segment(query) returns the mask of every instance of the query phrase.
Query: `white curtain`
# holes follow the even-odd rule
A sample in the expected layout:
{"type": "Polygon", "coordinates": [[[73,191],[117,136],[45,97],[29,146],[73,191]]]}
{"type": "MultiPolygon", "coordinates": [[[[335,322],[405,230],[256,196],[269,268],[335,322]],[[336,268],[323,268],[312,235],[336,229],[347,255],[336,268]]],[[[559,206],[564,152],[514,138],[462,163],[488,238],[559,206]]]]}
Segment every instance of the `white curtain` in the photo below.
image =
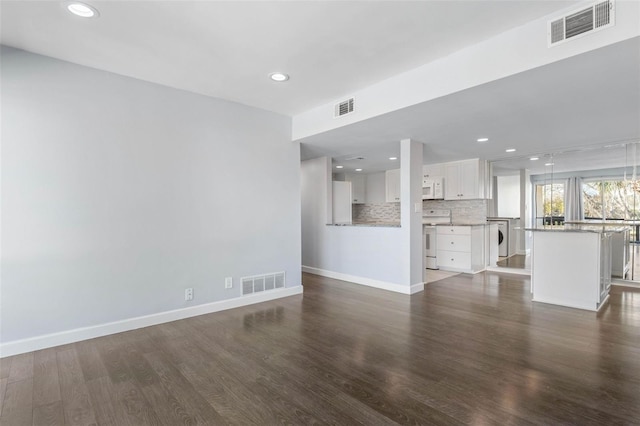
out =
{"type": "Polygon", "coordinates": [[[580,177],[572,177],[567,179],[565,191],[565,221],[578,221],[584,219],[583,201],[582,180],[580,177]]]}

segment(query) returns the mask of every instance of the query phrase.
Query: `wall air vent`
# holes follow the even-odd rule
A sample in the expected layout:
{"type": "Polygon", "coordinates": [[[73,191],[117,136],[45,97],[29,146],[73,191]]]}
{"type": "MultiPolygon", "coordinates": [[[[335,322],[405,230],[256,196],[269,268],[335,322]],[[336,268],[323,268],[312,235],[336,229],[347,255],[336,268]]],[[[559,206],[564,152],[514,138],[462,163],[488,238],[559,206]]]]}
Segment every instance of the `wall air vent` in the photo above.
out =
{"type": "Polygon", "coordinates": [[[615,15],[614,0],[600,1],[586,8],[581,9],[548,22],[548,42],[549,46],[554,46],[561,43],[592,32],[613,26],[615,23],[615,15]]]}
{"type": "Polygon", "coordinates": [[[281,288],[285,288],[285,272],[278,272],[269,274],[250,276],[241,278],[242,288],[242,296],[281,288]]]}
{"type": "Polygon", "coordinates": [[[355,98],[352,97],[335,105],[334,114],[334,118],[340,117],[348,114],[354,112],[355,98]]]}

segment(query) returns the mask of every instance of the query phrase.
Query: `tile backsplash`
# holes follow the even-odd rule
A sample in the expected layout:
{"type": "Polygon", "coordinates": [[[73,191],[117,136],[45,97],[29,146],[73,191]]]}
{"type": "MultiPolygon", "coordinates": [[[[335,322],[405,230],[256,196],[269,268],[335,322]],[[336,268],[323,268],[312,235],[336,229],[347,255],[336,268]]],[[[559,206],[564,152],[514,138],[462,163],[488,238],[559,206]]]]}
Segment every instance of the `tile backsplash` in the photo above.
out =
{"type": "MultiPolygon", "coordinates": [[[[451,210],[452,223],[480,223],[486,221],[488,210],[488,200],[458,200],[454,201],[434,200],[423,200],[423,210],[438,209],[446,209],[451,210]]],[[[391,222],[400,221],[400,203],[366,203],[366,204],[353,204],[352,216],[354,222],[373,221],[378,221],[391,222]]]]}
{"type": "Polygon", "coordinates": [[[353,204],[352,217],[354,222],[371,221],[396,222],[400,222],[400,203],[368,203],[364,204],[353,204]]]}
{"type": "Polygon", "coordinates": [[[423,210],[440,209],[446,209],[451,210],[452,223],[478,223],[485,222],[488,214],[488,200],[482,199],[476,200],[457,200],[453,201],[435,200],[423,200],[423,210]]]}

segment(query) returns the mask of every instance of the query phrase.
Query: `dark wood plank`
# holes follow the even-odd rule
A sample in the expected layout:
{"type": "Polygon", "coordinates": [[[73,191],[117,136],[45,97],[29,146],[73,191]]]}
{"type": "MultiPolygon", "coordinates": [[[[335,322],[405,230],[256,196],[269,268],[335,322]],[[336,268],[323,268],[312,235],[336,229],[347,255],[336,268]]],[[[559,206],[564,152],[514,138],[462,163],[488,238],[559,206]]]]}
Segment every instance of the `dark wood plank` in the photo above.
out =
{"type": "Polygon", "coordinates": [[[5,395],[2,413],[0,417],[0,424],[5,425],[28,425],[32,424],[33,405],[32,406],[33,384],[33,379],[29,378],[21,381],[8,383],[5,395]]]}
{"type": "Polygon", "coordinates": [[[113,385],[108,377],[104,376],[86,381],[86,385],[91,399],[92,406],[94,407],[94,413],[98,424],[102,426],[115,426],[132,424],[128,420],[126,413],[119,409],[116,409],[114,405],[119,405],[113,402],[117,400],[113,385]]]}
{"type": "Polygon", "coordinates": [[[34,355],[33,351],[30,353],[22,354],[14,356],[12,360],[8,378],[9,383],[20,381],[33,377],[34,355]]]}
{"type": "Polygon", "coordinates": [[[0,358],[0,379],[7,379],[9,376],[11,364],[13,357],[6,357],[4,358],[0,358]]]}
{"type": "Polygon", "coordinates": [[[34,380],[33,401],[34,407],[51,404],[51,403],[61,401],[60,388],[56,352],[53,348],[39,351],[34,353],[34,380]]]}
{"type": "Polygon", "coordinates": [[[85,383],[81,368],[74,349],[57,352],[57,359],[61,393],[66,424],[73,425],[92,425],[96,423],[94,412],[85,383]]]}
{"type": "MultiPolygon", "coordinates": [[[[113,383],[108,377],[104,377],[90,381],[92,392],[92,400],[107,402],[107,407],[104,413],[101,413],[101,417],[109,419],[104,424],[129,425],[133,426],[154,425],[171,425],[158,415],[158,410],[152,407],[134,380],[120,381],[113,383]]],[[[102,420],[99,424],[103,424],[102,420]]]]}
{"type": "Polygon", "coordinates": [[[209,423],[222,425],[227,423],[199,393],[194,388],[175,366],[168,362],[166,356],[158,352],[144,355],[158,376],[163,385],[176,396],[177,402],[188,410],[186,414],[195,417],[199,423],[205,424],[209,423]]]}
{"type": "Polygon", "coordinates": [[[74,346],[84,377],[87,381],[102,377],[108,374],[96,347],[96,339],[86,340],[87,341],[76,342],[74,346]]]}
{"type": "Polygon", "coordinates": [[[8,382],[8,378],[3,378],[1,379],[0,380],[0,417],[2,413],[3,404],[7,386],[8,382]]]}
{"type": "Polygon", "coordinates": [[[177,426],[182,425],[194,425],[198,424],[197,418],[189,412],[189,409],[183,405],[179,399],[165,386],[159,381],[145,385],[140,388],[145,398],[157,413],[158,417],[162,420],[164,424],[177,426]]]}
{"type": "Polygon", "coordinates": [[[123,341],[121,334],[109,336],[100,339],[96,339],[96,346],[101,358],[103,364],[112,382],[116,383],[129,381],[132,377],[131,373],[123,357],[124,355],[122,347],[123,341]]]}
{"type": "Polygon", "coordinates": [[[64,415],[62,401],[58,401],[35,407],[33,413],[33,426],[61,426],[65,425],[64,415]]]}

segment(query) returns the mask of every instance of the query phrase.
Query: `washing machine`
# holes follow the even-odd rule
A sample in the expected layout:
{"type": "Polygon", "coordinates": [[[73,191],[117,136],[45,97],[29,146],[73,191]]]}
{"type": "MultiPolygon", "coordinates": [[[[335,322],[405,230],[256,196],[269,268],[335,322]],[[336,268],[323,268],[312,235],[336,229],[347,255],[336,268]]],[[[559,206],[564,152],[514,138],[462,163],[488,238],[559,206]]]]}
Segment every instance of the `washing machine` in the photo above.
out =
{"type": "Polygon", "coordinates": [[[510,221],[505,219],[506,220],[494,219],[488,219],[489,222],[496,223],[498,226],[498,257],[506,257],[512,254],[510,248],[509,233],[510,221]]]}
{"type": "Polygon", "coordinates": [[[503,257],[509,256],[509,221],[497,221],[498,227],[498,256],[503,257]]]}

